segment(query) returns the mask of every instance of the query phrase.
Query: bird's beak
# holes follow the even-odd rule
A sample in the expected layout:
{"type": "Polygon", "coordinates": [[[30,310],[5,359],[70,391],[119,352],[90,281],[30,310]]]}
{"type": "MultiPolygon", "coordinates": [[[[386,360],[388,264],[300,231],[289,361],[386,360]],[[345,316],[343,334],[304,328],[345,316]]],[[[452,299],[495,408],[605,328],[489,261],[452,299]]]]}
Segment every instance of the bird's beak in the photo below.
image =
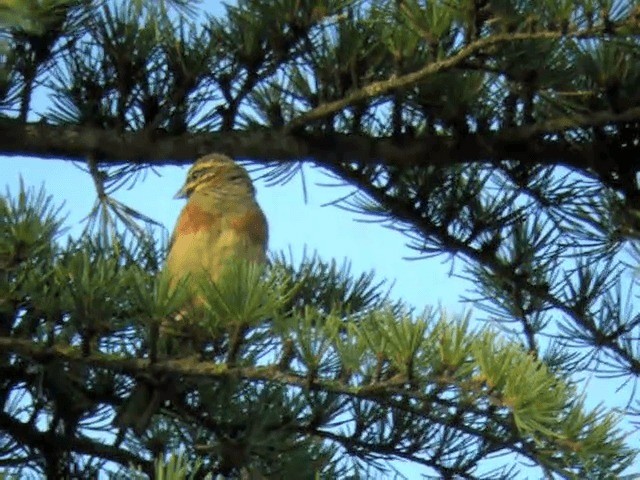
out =
{"type": "Polygon", "coordinates": [[[174,195],[174,199],[183,199],[188,197],[188,194],[186,188],[186,183],[185,183],[178,192],[174,195]]]}

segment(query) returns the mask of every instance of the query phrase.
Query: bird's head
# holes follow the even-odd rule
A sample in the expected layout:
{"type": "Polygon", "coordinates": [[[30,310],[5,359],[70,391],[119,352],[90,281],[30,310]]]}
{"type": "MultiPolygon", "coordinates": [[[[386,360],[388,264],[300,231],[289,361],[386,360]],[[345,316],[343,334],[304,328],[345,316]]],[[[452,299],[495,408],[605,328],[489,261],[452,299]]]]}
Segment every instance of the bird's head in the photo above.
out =
{"type": "Polygon", "coordinates": [[[188,198],[196,192],[217,197],[241,195],[255,195],[255,190],[251,180],[246,170],[229,157],[223,154],[213,153],[200,158],[189,169],[184,185],[176,194],[175,198],[188,198]]]}

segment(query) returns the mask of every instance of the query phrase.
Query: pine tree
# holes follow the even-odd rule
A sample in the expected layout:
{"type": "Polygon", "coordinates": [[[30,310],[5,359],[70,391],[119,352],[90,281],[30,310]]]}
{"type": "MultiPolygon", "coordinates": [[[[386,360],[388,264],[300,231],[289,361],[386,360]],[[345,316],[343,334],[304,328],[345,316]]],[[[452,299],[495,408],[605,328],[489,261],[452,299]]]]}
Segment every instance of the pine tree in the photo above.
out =
{"type": "Polygon", "coordinates": [[[628,428],[637,428],[640,402],[634,391],[624,412],[586,408],[581,375],[591,372],[610,379],[612,396],[621,381],[633,384],[640,376],[640,321],[634,307],[640,226],[640,92],[640,5],[639,1],[463,0],[240,0],[216,16],[186,0],[150,1],[32,0],[0,3],[0,153],[83,162],[96,187],[97,197],[85,237],[66,240],[57,199],[21,184],[0,198],[0,466],[4,475],[91,479],[110,471],[120,478],[388,478],[394,459],[412,462],[440,478],[523,478],[516,457],[545,478],[619,478],[630,470],[638,449],[628,438],[628,428]],[[212,150],[263,164],[270,182],[286,182],[310,162],[358,189],[358,194],[338,203],[403,233],[418,257],[448,256],[476,286],[468,298],[492,323],[427,310],[420,314],[390,297],[373,275],[353,275],[348,268],[312,256],[296,263],[276,253],[266,269],[239,265],[218,285],[206,285],[207,308],[185,333],[192,347],[169,357],[153,354],[162,348],[158,325],[182,311],[181,291],[170,291],[161,270],[166,248],[153,232],[153,220],[112,198],[114,192],[148,170],[170,164],[187,164],[212,150]],[[172,378],[173,393],[145,435],[116,429],[111,419],[138,381],[172,378]],[[36,95],[47,95],[46,109],[35,108],[36,95]]]}

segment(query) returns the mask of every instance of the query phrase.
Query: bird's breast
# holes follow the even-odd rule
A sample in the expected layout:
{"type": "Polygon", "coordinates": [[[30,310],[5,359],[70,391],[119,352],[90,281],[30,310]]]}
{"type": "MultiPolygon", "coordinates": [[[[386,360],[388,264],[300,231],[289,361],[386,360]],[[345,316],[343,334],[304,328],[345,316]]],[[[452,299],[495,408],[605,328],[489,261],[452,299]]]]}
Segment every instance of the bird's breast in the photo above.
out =
{"type": "Polygon", "coordinates": [[[222,212],[217,213],[205,210],[194,203],[189,202],[183,209],[178,219],[176,226],[174,235],[178,236],[195,234],[200,231],[207,230],[220,223],[222,219],[222,212]]]}
{"type": "Polygon", "coordinates": [[[258,262],[264,262],[266,258],[267,228],[266,219],[257,204],[242,211],[213,212],[189,202],[184,208],[178,220],[167,259],[166,267],[173,278],[177,279],[187,274],[196,275],[204,273],[216,280],[229,260],[237,258],[258,262]]]}

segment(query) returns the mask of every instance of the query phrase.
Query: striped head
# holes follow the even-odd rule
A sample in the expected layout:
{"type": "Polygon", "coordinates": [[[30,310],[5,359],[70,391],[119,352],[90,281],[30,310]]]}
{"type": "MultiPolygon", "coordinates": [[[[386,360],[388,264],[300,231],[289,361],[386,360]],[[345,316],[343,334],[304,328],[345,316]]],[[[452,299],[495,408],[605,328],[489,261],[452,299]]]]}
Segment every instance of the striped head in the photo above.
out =
{"type": "Polygon", "coordinates": [[[217,197],[238,196],[255,195],[255,189],[246,170],[229,157],[218,153],[213,153],[197,159],[189,170],[184,184],[174,198],[188,198],[196,192],[217,197]]]}

